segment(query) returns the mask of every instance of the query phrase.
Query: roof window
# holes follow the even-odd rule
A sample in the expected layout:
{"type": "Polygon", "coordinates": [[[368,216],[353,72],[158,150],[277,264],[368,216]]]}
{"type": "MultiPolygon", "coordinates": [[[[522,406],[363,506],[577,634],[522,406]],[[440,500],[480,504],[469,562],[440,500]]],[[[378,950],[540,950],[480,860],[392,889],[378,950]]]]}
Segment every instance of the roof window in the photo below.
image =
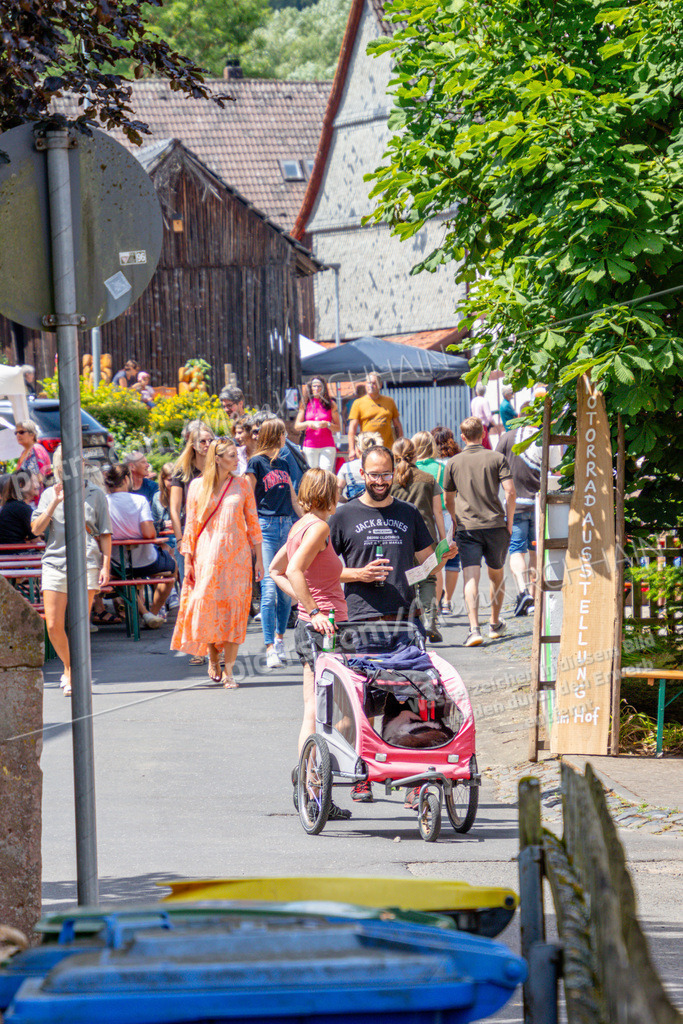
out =
{"type": "Polygon", "coordinates": [[[302,165],[299,160],[288,159],[284,160],[280,160],[280,165],[282,174],[285,181],[300,181],[304,180],[304,173],[302,165]]]}
{"type": "Polygon", "coordinates": [[[315,159],[307,159],[305,162],[307,173],[307,177],[311,177],[315,163],[315,159]]]}

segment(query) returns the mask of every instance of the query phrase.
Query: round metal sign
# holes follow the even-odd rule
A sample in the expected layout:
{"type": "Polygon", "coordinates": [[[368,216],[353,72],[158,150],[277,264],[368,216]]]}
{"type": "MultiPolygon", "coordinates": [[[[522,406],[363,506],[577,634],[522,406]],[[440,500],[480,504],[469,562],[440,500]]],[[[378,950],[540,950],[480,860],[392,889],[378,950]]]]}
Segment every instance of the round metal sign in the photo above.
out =
{"type": "MultiPolygon", "coordinates": [[[[69,157],[78,312],[83,318],[81,328],[97,327],[115,318],[136,301],[151,280],[160,256],[163,236],[163,220],[153,183],[139,162],[122,145],[99,130],[93,130],[91,136],[72,129],[73,148],[69,148],[69,157]]],[[[0,149],[10,160],[0,165],[0,312],[10,319],[36,331],[44,329],[43,316],[55,314],[52,281],[46,151],[40,149],[38,125],[24,124],[0,135],[0,149]]]]}

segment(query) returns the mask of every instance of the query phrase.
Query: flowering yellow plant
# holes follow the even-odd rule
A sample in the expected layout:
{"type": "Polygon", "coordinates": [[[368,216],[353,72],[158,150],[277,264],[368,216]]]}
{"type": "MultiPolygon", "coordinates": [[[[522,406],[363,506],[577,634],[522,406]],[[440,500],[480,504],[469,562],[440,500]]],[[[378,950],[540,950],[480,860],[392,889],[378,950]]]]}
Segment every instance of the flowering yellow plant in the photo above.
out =
{"type": "Polygon", "coordinates": [[[175,437],[180,437],[183,428],[187,422],[194,420],[204,420],[217,434],[226,434],[232,425],[217,397],[198,390],[157,400],[150,414],[150,426],[153,434],[169,433],[175,437]]]}

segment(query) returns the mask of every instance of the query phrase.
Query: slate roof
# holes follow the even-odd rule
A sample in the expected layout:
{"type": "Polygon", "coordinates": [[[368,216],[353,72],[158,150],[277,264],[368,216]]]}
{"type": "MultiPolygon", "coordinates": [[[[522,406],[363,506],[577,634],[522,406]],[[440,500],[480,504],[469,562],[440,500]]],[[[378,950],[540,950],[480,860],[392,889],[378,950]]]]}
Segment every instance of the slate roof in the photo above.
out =
{"type": "MultiPolygon", "coordinates": [[[[215,94],[233,96],[222,109],[209,100],[192,98],[171,89],[165,80],[150,78],[131,83],[133,93],[131,105],[138,119],[149,126],[153,134],[144,136],[145,144],[171,138],[179,139],[225,182],[232,186],[286,231],[291,230],[301,206],[309,178],[305,163],[315,157],[330,89],[329,82],[297,82],[253,79],[207,80],[207,84],[215,94]],[[304,161],[305,178],[300,181],[284,181],[279,161],[284,159],[304,161]]],[[[75,101],[61,100],[58,108],[72,115],[75,110],[75,101]]],[[[116,136],[133,149],[121,135],[116,136]]]]}
{"type": "MultiPolygon", "coordinates": [[[[328,93],[328,99],[321,123],[321,128],[314,168],[306,187],[303,192],[301,206],[292,222],[291,232],[295,238],[301,239],[306,231],[306,226],[322,183],[329,155],[334,129],[334,123],[344,91],[352,57],[355,42],[366,0],[352,0],[334,79],[328,93]]],[[[396,27],[384,21],[384,12],[385,0],[367,0],[383,35],[392,35],[396,27]]]]}
{"type": "Polygon", "coordinates": [[[387,22],[384,17],[385,0],[370,0],[371,5],[380,28],[383,34],[388,35],[392,35],[395,28],[394,23],[387,22]]]}

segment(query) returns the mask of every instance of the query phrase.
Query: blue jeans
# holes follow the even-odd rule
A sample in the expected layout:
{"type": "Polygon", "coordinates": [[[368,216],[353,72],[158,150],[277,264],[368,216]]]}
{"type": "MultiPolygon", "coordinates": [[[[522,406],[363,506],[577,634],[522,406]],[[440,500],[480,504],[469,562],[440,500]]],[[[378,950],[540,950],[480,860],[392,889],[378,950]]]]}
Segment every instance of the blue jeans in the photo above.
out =
{"type": "Polygon", "coordinates": [[[285,543],[293,522],[292,518],[276,516],[270,517],[259,516],[259,523],[262,533],[262,552],[264,567],[264,577],[261,583],[261,626],[266,646],[273,645],[276,633],[283,636],[287,626],[291,607],[291,599],[280,590],[269,575],[270,563],[278,551],[285,543]]]}
{"type": "Polygon", "coordinates": [[[536,542],[535,517],[535,509],[533,505],[514,512],[513,525],[509,549],[509,553],[525,553],[529,551],[536,542]]]}

